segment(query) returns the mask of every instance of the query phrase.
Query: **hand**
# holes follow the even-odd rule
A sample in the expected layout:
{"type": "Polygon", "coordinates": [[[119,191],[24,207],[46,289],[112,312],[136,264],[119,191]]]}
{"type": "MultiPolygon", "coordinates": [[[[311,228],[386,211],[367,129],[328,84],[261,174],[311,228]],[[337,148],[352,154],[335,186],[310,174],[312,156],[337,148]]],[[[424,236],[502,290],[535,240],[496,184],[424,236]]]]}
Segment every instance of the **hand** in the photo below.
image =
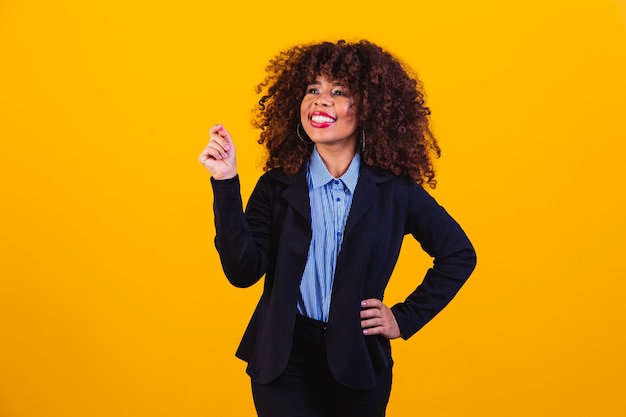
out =
{"type": "Polygon", "coordinates": [[[360,315],[363,332],[364,335],[381,335],[388,339],[393,339],[401,337],[401,332],[392,311],[384,304],[379,300],[374,298],[361,301],[362,308],[360,315]]]}
{"type": "Polygon", "coordinates": [[[199,157],[199,161],[210,173],[215,179],[222,180],[232,178],[237,175],[235,152],[234,144],[230,135],[222,125],[216,124],[210,128],[209,132],[210,136],[209,142],[202,152],[199,157]]]}

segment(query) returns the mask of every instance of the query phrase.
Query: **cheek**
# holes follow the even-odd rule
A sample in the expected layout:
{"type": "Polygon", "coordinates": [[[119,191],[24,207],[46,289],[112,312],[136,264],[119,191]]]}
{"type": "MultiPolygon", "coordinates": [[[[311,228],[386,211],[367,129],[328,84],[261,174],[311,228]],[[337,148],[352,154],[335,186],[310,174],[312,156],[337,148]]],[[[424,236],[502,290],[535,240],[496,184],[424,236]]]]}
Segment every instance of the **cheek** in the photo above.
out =
{"type": "Polygon", "coordinates": [[[346,116],[355,116],[356,114],[356,106],[353,100],[348,101],[350,102],[345,103],[345,112],[346,116]]]}
{"type": "Polygon", "coordinates": [[[346,117],[348,117],[352,119],[354,119],[355,122],[357,118],[357,114],[356,107],[353,105],[351,105],[347,108],[346,113],[346,117]]]}

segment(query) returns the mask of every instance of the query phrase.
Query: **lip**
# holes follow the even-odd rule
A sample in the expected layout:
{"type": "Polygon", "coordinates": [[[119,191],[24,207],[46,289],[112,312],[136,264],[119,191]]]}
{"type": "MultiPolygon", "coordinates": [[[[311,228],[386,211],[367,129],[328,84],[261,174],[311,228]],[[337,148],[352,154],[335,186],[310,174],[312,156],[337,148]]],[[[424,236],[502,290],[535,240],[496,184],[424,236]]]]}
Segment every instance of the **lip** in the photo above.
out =
{"type": "Polygon", "coordinates": [[[313,111],[309,116],[309,121],[311,126],[315,128],[325,128],[330,126],[334,124],[337,118],[325,112],[319,111],[313,111]]]}

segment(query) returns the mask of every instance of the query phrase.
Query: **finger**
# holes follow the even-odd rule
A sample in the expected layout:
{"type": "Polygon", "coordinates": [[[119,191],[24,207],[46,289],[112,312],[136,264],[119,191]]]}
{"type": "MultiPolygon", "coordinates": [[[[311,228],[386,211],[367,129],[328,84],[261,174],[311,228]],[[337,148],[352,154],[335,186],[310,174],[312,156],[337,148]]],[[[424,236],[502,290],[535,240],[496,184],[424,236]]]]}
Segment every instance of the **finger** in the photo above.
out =
{"type": "Polygon", "coordinates": [[[216,124],[212,126],[211,126],[209,130],[209,134],[211,135],[215,134],[219,134],[220,131],[224,130],[224,126],[221,124],[216,124]]]}
{"type": "Polygon", "coordinates": [[[376,308],[380,309],[383,305],[382,301],[376,298],[372,298],[361,301],[361,307],[367,309],[376,308]]]}
{"type": "Polygon", "coordinates": [[[207,147],[212,148],[218,151],[222,156],[227,155],[227,144],[223,138],[213,135],[215,136],[212,136],[207,144],[207,147]]]}
{"type": "Polygon", "coordinates": [[[229,132],[225,129],[223,125],[219,124],[216,124],[209,129],[210,140],[214,140],[218,142],[222,146],[225,151],[229,151],[233,146],[232,138],[229,132]]]}
{"type": "Polygon", "coordinates": [[[385,333],[385,328],[382,326],[372,326],[370,327],[363,327],[362,333],[369,336],[374,335],[381,335],[385,333]]]}
{"type": "Polygon", "coordinates": [[[203,150],[200,156],[200,162],[203,163],[211,159],[220,160],[228,156],[219,145],[214,143],[210,142],[203,150]]]}
{"type": "Polygon", "coordinates": [[[232,168],[233,167],[231,163],[226,159],[221,159],[220,162],[224,164],[230,168],[232,168]]]}
{"type": "Polygon", "coordinates": [[[374,308],[368,308],[370,309],[365,309],[361,310],[360,315],[361,320],[368,319],[382,317],[382,312],[380,309],[374,308]]]}
{"type": "Polygon", "coordinates": [[[364,329],[369,329],[384,325],[384,314],[383,310],[373,307],[371,308],[366,308],[360,311],[361,327],[364,329]]]}
{"type": "Polygon", "coordinates": [[[225,141],[226,146],[225,147],[226,150],[230,150],[232,148],[233,144],[232,138],[229,132],[222,126],[223,127],[219,130],[219,134],[225,141]]]}
{"type": "Polygon", "coordinates": [[[203,152],[210,155],[216,159],[220,159],[227,158],[229,155],[226,148],[227,146],[224,139],[216,135],[212,135],[203,152]]]}
{"type": "Polygon", "coordinates": [[[368,328],[372,328],[382,326],[384,326],[384,322],[385,321],[380,318],[373,318],[369,319],[361,320],[361,327],[364,329],[368,328]]]}

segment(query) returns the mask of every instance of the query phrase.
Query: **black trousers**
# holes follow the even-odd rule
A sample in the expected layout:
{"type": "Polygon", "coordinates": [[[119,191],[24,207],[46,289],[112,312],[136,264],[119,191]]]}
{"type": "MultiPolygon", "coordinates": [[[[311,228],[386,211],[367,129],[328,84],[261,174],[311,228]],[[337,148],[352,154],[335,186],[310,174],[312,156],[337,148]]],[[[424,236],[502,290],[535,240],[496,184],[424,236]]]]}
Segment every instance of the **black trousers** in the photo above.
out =
{"type": "Polygon", "coordinates": [[[252,389],[255,406],[259,417],[384,417],[390,395],[392,379],[392,368],[380,377],[376,388],[371,391],[356,390],[344,387],[336,383],[327,365],[325,346],[325,323],[298,315],[294,336],[293,348],[287,368],[278,378],[268,384],[260,384],[252,382],[252,389]]]}

